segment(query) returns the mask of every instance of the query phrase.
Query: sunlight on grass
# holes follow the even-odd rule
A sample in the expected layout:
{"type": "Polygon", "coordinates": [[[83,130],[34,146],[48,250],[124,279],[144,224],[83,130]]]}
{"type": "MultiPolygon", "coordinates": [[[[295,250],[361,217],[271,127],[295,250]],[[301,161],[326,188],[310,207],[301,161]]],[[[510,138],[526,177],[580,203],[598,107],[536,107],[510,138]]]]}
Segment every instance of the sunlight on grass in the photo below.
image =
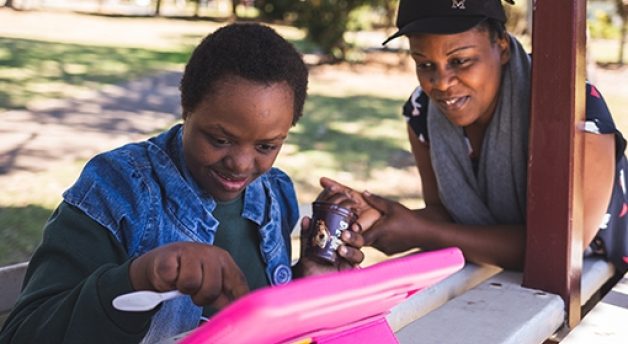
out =
{"type": "Polygon", "coordinates": [[[1,46],[0,47],[0,61],[7,60],[9,60],[11,56],[11,52],[7,47],[1,46]]]}
{"type": "Polygon", "coordinates": [[[13,206],[23,206],[31,204],[36,204],[48,209],[52,209],[57,206],[61,199],[61,195],[74,181],[78,176],[85,162],[83,161],[77,161],[72,163],[64,162],[60,162],[46,172],[32,173],[23,173],[3,178],[3,191],[0,195],[0,206],[10,205],[13,206]]]}
{"type": "Polygon", "coordinates": [[[0,68],[0,111],[8,109],[24,109],[29,101],[51,98],[68,97],[89,89],[93,90],[106,85],[114,84],[160,71],[176,68],[180,69],[187,60],[190,51],[167,52],[130,48],[115,48],[56,43],[15,38],[0,37],[2,68],[0,68]]]}
{"type": "Polygon", "coordinates": [[[3,179],[3,191],[0,195],[0,253],[0,266],[28,260],[36,246],[41,240],[43,227],[49,217],[61,200],[61,194],[73,183],[85,163],[80,161],[73,163],[60,163],[46,172],[38,173],[25,173],[3,179]]]}
{"type": "Polygon", "coordinates": [[[310,95],[307,102],[303,117],[291,133],[284,148],[278,158],[276,165],[286,171],[294,181],[300,203],[310,203],[320,191],[319,180],[322,176],[333,178],[359,190],[368,189],[373,192],[398,200],[409,206],[416,205],[420,200],[420,187],[418,177],[406,138],[405,123],[399,112],[407,90],[399,88],[396,97],[377,97],[367,94],[359,95],[351,83],[341,82],[330,85],[332,81],[313,78],[310,95]],[[351,94],[351,96],[339,96],[339,94],[351,94]],[[312,91],[323,88],[324,92],[312,91]]]}
{"type": "Polygon", "coordinates": [[[75,75],[86,74],[87,74],[88,70],[87,66],[80,64],[73,63],[69,63],[64,65],[63,66],[63,71],[66,73],[75,75]]]}
{"type": "Polygon", "coordinates": [[[41,228],[50,214],[50,210],[41,207],[37,205],[27,205],[22,207],[4,206],[0,206],[0,253],[0,266],[12,264],[27,261],[30,257],[32,253],[41,240],[41,228]]]}
{"type": "Polygon", "coordinates": [[[25,80],[32,77],[36,74],[35,71],[19,68],[0,68],[0,79],[10,79],[16,82],[20,81],[25,80]]]}

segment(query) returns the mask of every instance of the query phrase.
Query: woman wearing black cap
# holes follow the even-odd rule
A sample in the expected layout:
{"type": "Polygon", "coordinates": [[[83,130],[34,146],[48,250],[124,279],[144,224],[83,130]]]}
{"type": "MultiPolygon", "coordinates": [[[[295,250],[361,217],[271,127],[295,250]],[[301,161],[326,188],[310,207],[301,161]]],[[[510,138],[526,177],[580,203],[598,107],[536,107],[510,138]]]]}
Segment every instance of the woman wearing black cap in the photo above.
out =
{"type": "MultiPolygon", "coordinates": [[[[505,30],[506,17],[500,0],[446,0],[430,1],[400,0],[397,22],[399,31],[385,41],[407,35],[420,86],[405,104],[403,111],[408,123],[409,139],[422,180],[425,209],[411,210],[398,203],[367,193],[352,192],[356,199],[362,200],[360,224],[367,229],[364,236],[368,243],[388,254],[400,252],[414,248],[433,249],[450,246],[459,246],[470,261],[493,264],[512,269],[521,269],[524,261],[530,86],[530,58],[518,41],[505,30]]],[[[595,87],[587,84],[587,119],[585,127],[584,242],[587,247],[601,227],[620,226],[626,231],[626,200],[624,167],[628,165],[624,156],[625,141],[615,127],[604,101],[595,87]]],[[[342,189],[347,187],[323,177],[321,186],[332,189],[342,189]]]]}

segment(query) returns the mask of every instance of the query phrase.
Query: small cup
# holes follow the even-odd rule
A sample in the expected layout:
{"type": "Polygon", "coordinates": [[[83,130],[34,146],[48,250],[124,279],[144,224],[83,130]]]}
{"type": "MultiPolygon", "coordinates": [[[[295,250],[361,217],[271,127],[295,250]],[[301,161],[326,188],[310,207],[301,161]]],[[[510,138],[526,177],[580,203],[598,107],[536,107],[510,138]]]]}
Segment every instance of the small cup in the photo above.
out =
{"type": "Polygon", "coordinates": [[[341,236],[342,232],[348,229],[357,219],[357,215],[349,209],[332,203],[322,202],[314,202],[312,218],[310,223],[309,234],[305,251],[305,255],[316,259],[321,262],[332,264],[336,262],[338,258],[336,250],[342,243],[341,236]]]}

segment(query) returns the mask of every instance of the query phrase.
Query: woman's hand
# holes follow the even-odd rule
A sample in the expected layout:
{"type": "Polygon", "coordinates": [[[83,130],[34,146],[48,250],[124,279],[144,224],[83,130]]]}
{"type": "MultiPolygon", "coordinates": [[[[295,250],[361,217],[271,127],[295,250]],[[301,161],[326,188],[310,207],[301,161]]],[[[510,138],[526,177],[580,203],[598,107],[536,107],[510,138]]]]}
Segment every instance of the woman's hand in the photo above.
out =
{"type": "Polygon", "coordinates": [[[366,202],[380,213],[381,217],[373,225],[369,230],[364,232],[364,236],[365,244],[373,247],[389,255],[406,251],[418,247],[424,243],[419,242],[428,227],[426,222],[412,210],[411,210],[399,203],[366,192],[363,194],[366,202]]]}
{"type": "Polygon", "coordinates": [[[344,230],[341,237],[343,244],[338,247],[337,252],[339,258],[336,263],[332,264],[321,263],[314,259],[310,258],[305,255],[305,249],[308,242],[311,218],[304,216],[301,222],[300,257],[296,267],[296,276],[308,276],[350,269],[359,265],[364,259],[364,255],[360,248],[364,245],[364,239],[361,234],[352,230],[344,230]]]}
{"type": "Polygon", "coordinates": [[[357,225],[354,225],[354,230],[360,232],[368,230],[381,216],[381,212],[369,204],[364,198],[362,194],[330,178],[322,177],[320,180],[320,184],[325,190],[318,196],[320,197],[326,194],[342,193],[348,195],[353,202],[350,207],[358,216],[357,225]]]}
{"type": "Polygon", "coordinates": [[[161,291],[178,290],[185,294],[189,294],[195,304],[201,306],[210,305],[215,308],[220,309],[248,292],[249,288],[244,275],[227,251],[212,245],[188,242],[178,242],[156,248],[136,258],[130,265],[129,274],[132,285],[136,290],[150,290],[161,291]]]}

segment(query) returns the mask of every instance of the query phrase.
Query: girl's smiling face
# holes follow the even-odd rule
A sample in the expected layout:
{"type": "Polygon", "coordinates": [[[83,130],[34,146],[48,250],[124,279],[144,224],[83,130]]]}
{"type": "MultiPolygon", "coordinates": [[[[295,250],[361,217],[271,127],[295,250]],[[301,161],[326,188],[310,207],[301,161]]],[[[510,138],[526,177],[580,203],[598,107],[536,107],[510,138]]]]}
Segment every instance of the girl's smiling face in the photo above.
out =
{"type": "Polygon", "coordinates": [[[239,77],[233,76],[216,83],[216,89],[201,102],[199,106],[185,116],[183,128],[183,148],[186,164],[195,180],[203,189],[219,201],[228,201],[237,198],[251,182],[271,168],[276,158],[292,124],[294,99],[291,88],[284,82],[268,84],[256,82],[239,77]]]}
{"type": "Polygon", "coordinates": [[[477,27],[461,33],[445,35],[441,34],[419,34],[409,36],[411,54],[416,64],[416,71],[421,87],[431,99],[430,103],[436,105],[441,112],[454,124],[458,126],[467,126],[476,122],[483,123],[488,123],[495,109],[501,83],[502,67],[510,59],[508,38],[496,38],[492,41],[488,29],[481,29],[477,27]]]}

